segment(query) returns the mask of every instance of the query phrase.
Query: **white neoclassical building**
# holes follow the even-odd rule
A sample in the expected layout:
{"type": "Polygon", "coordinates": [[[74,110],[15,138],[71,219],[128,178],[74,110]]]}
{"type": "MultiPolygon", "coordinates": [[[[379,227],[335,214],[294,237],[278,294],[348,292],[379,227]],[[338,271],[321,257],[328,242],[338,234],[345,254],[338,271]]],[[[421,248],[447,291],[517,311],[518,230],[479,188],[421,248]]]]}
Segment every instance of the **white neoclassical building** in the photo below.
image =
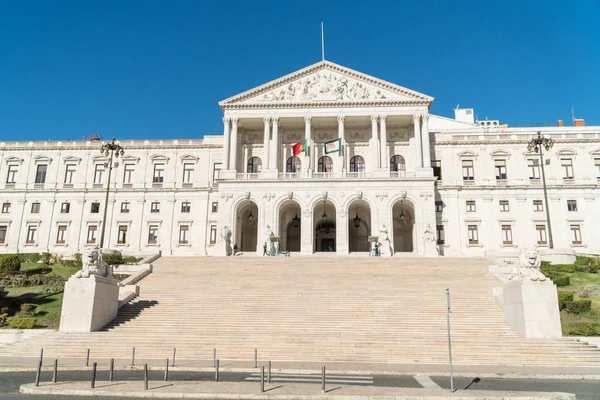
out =
{"type": "Polygon", "coordinates": [[[324,60],[306,68],[220,102],[224,115],[224,134],[197,140],[171,140],[119,141],[125,152],[112,169],[107,219],[103,220],[108,170],[106,157],[99,152],[103,141],[0,142],[0,252],[39,252],[74,253],[99,243],[102,224],[106,224],[105,245],[122,250],[126,254],[152,253],[157,249],[172,255],[224,255],[234,249],[245,254],[262,254],[264,243],[276,237],[280,250],[309,255],[324,252],[341,255],[366,253],[370,248],[369,238],[381,244],[382,256],[473,256],[518,246],[549,246],[551,222],[554,246],[588,253],[600,251],[600,127],[587,127],[578,119],[572,127],[526,128],[502,126],[496,121],[475,121],[473,109],[455,109],[455,120],[428,113],[434,98],[324,60]],[[556,143],[548,152],[544,151],[548,204],[544,200],[539,154],[529,151],[527,144],[540,131],[556,143]]]}

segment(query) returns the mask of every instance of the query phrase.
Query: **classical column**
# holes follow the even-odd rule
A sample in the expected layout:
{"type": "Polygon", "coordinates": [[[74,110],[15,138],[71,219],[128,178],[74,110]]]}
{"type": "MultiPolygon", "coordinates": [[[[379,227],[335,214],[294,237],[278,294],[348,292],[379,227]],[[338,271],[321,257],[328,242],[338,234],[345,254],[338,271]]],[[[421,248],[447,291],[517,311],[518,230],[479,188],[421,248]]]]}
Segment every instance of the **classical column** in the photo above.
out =
{"type": "Polygon", "coordinates": [[[387,136],[386,121],[387,115],[383,114],[380,117],[380,134],[381,136],[380,140],[381,168],[385,169],[389,169],[389,163],[387,153],[387,136]]]}
{"type": "Polygon", "coordinates": [[[270,117],[263,117],[264,125],[264,130],[263,153],[263,158],[262,162],[265,170],[270,168],[270,145],[269,147],[270,141],[270,117]]]}
{"type": "Polygon", "coordinates": [[[223,118],[224,128],[224,132],[223,134],[224,138],[223,147],[223,158],[222,162],[223,164],[222,169],[229,169],[230,149],[229,150],[230,142],[230,118],[223,118]]]}
{"type": "Polygon", "coordinates": [[[271,164],[270,168],[274,170],[278,169],[279,153],[280,148],[278,130],[278,125],[279,117],[272,117],[272,144],[273,156],[271,159],[271,164]]]}
{"type": "Polygon", "coordinates": [[[305,211],[301,212],[301,254],[305,255],[309,255],[313,254],[314,250],[313,245],[314,229],[315,229],[313,222],[313,217],[314,207],[312,211],[305,211]]]}
{"type": "Polygon", "coordinates": [[[414,134],[416,143],[415,148],[416,146],[416,164],[417,168],[423,167],[422,146],[422,141],[420,129],[420,115],[416,114],[413,116],[414,130],[414,134]]]}
{"type": "Polygon", "coordinates": [[[422,136],[423,166],[427,168],[431,167],[430,139],[429,135],[428,124],[429,114],[424,114],[422,118],[422,136]]]}
{"type": "Polygon", "coordinates": [[[343,172],[345,169],[346,164],[345,163],[345,155],[343,150],[344,142],[344,124],[345,116],[341,115],[337,117],[338,125],[338,137],[340,140],[340,150],[338,153],[338,160],[341,164],[340,172],[344,173],[343,172]]]}
{"type": "Polygon", "coordinates": [[[373,160],[374,164],[373,169],[377,169],[380,168],[379,146],[378,131],[378,115],[371,115],[372,129],[372,144],[373,160]]]}
{"type": "Polygon", "coordinates": [[[312,169],[311,166],[312,144],[311,133],[311,122],[312,116],[304,116],[305,124],[305,138],[306,142],[307,150],[305,154],[305,160],[304,164],[306,167],[309,174],[312,169]]]}
{"type": "Polygon", "coordinates": [[[235,117],[231,119],[232,127],[230,145],[231,146],[230,151],[230,165],[229,170],[237,170],[237,147],[238,125],[238,119],[239,118],[235,117]]]}

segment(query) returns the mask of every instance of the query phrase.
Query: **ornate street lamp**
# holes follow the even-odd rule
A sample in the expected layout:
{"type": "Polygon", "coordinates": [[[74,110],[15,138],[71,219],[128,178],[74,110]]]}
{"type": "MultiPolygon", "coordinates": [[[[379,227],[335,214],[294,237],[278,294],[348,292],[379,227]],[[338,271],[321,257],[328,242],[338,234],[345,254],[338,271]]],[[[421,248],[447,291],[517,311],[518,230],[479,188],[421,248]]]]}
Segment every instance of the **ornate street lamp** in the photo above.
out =
{"type": "Polygon", "coordinates": [[[106,143],[101,147],[100,152],[106,156],[109,160],[109,171],[107,183],[106,194],[104,208],[104,215],[102,223],[102,228],[100,240],[100,248],[103,248],[106,224],[107,219],[108,201],[110,186],[110,182],[113,165],[113,156],[117,158],[124,155],[124,150],[119,144],[115,143],[115,138],[112,138],[112,143],[106,143]]]}
{"type": "Polygon", "coordinates": [[[353,221],[354,227],[358,229],[361,223],[361,219],[358,214],[357,212],[356,215],[353,219],[353,221]]]}
{"type": "MultiPolygon", "coordinates": [[[[406,217],[403,209],[401,209],[401,212],[399,216],[400,221],[404,221],[406,217]]],[[[403,200],[401,200],[401,208],[402,206],[403,200]]]]}
{"type": "Polygon", "coordinates": [[[295,215],[295,216],[292,220],[292,224],[294,228],[298,228],[300,224],[300,219],[297,214],[297,211],[295,215]]]}
{"type": "Polygon", "coordinates": [[[323,220],[327,219],[328,215],[327,217],[325,206],[326,206],[326,200],[324,200],[324,211],[322,216],[322,220],[323,220]]]}
{"type": "Polygon", "coordinates": [[[535,137],[529,142],[527,147],[529,152],[534,152],[539,153],[540,159],[543,187],[546,211],[547,222],[548,226],[548,230],[549,248],[553,250],[553,241],[550,217],[546,183],[545,176],[544,166],[543,149],[548,151],[552,148],[554,143],[551,138],[545,138],[541,136],[541,132],[539,130],[537,133],[537,137],[535,137]]]}
{"type": "Polygon", "coordinates": [[[251,224],[254,220],[254,216],[252,212],[252,207],[253,203],[251,201],[250,206],[250,214],[248,216],[248,220],[251,224]]]}

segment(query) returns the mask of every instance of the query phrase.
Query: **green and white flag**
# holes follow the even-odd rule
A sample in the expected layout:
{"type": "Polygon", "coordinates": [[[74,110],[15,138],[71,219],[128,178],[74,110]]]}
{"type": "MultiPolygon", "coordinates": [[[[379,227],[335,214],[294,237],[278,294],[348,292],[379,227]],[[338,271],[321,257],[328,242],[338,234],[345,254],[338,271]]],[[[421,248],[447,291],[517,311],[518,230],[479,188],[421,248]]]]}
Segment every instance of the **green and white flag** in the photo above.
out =
{"type": "Polygon", "coordinates": [[[325,153],[327,154],[341,151],[341,138],[336,139],[331,141],[325,142],[325,153]]]}

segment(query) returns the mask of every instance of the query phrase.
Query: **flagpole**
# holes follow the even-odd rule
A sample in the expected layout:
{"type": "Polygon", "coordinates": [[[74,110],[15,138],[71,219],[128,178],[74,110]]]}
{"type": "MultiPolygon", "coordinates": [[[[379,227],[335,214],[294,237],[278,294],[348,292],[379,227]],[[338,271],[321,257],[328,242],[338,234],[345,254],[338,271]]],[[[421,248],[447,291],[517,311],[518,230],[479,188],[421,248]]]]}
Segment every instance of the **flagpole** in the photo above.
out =
{"type": "Polygon", "coordinates": [[[323,22],[321,22],[321,27],[322,45],[322,61],[326,60],[325,59],[324,54],[324,29],[323,22]]]}

